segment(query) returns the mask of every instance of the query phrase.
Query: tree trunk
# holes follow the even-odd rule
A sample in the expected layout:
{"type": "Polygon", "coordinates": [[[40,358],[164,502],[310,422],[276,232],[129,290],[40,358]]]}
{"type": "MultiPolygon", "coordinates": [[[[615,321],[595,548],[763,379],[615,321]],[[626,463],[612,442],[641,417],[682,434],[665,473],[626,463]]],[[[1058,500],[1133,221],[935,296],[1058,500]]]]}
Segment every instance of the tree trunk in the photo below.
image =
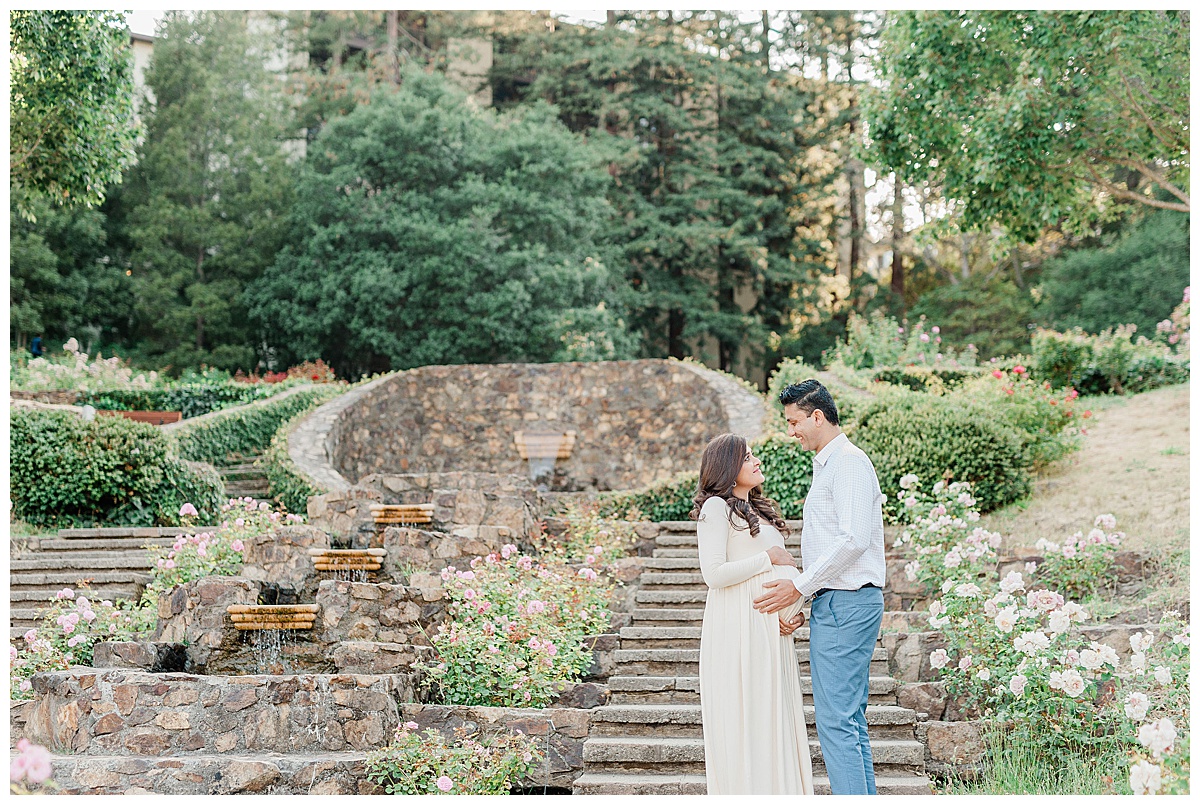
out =
{"type": "Polygon", "coordinates": [[[892,210],[893,217],[891,238],[892,252],[892,265],[891,290],[898,298],[901,306],[901,310],[905,310],[904,297],[904,272],[901,251],[901,244],[904,232],[902,184],[897,174],[893,174],[894,178],[894,188],[892,210]]]}
{"type": "Polygon", "coordinates": [[[684,311],[677,309],[670,309],[668,313],[668,352],[670,356],[679,359],[686,357],[683,340],[683,332],[685,320],[684,311]]]}
{"type": "Polygon", "coordinates": [[[398,11],[394,10],[388,10],[386,15],[388,46],[387,61],[392,81],[399,84],[399,34],[398,11]]]}

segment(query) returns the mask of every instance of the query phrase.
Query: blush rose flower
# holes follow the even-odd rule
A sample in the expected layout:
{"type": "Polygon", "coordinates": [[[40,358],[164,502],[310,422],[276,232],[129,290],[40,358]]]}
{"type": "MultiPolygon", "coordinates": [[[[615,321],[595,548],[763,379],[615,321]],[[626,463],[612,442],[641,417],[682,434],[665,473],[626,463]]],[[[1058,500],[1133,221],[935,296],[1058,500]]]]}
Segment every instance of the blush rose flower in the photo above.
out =
{"type": "Polygon", "coordinates": [[[443,792],[448,792],[453,788],[454,784],[452,780],[447,776],[443,775],[437,779],[436,784],[438,789],[443,792]]]}

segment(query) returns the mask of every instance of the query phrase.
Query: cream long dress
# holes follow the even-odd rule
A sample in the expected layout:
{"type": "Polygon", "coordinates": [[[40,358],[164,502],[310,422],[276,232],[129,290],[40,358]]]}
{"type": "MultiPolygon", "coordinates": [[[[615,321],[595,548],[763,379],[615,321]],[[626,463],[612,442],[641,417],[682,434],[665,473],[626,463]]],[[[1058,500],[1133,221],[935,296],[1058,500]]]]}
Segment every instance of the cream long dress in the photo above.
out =
{"type": "Polygon", "coordinates": [[[776,528],[760,519],[760,534],[753,538],[740,517],[734,515],[742,530],[731,528],[728,503],[715,496],[704,502],[698,524],[698,542],[701,568],[708,590],[703,619],[700,652],[699,677],[708,794],[814,794],[813,775],[793,637],[779,635],[779,614],[793,616],[800,607],[798,603],[778,614],[762,614],[751,606],[767,581],[798,576],[797,569],[772,565],[766,551],[771,545],[784,546],[783,536],[776,528]]]}

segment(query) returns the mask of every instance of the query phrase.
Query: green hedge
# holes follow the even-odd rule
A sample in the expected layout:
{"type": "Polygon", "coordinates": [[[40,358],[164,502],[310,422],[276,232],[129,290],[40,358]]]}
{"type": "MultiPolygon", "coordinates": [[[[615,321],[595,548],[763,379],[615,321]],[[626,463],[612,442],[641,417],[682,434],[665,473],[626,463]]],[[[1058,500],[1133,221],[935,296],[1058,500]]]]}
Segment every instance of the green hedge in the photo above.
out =
{"type": "Polygon", "coordinates": [[[212,412],[268,398],[282,391],[280,387],[269,384],[254,384],[230,382],[180,385],[167,388],[143,390],[120,390],[81,392],[78,398],[78,405],[89,404],[100,410],[135,410],[180,411],[184,420],[212,412]]]}
{"type": "Polygon", "coordinates": [[[1036,379],[1049,381],[1055,388],[1071,386],[1084,395],[1110,393],[1135,393],[1163,386],[1187,382],[1190,376],[1190,363],[1188,359],[1176,354],[1165,344],[1153,342],[1141,337],[1134,341],[1132,326],[1127,325],[1095,335],[1090,335],[1077,328],[1064,333],[1041,329],[1032,338],[1034,364],[1032,368],[1036,379]]]}
{"type": "Polygon", "coordinates": [[[185,462],[172,455],[169,442],[157,427],[116,417],[99,417],[89,422],[70,412],[15,409],[11,410],[10,450],[10,477],[13,512],[19,518],[38,525],[64,527],[101,523],[116,525],[177,525],[179,506],[190,501],[199,510],[201,522],[214,523],[223,499],[223,485],[214,470],[185,462]]]}
{"type": "Polygon", "coordinates": [[[692,501],[698,482],[698,471],[678,475],[671,479],[639,490],[602,493],[598,499],[598,513],[605,517],[622,517],[631,506],[636,507],[647,520],[654,522],[687,520],[692,508],[692,501]]]}
{"type": "Polygon", "coordinates": [[[786,519],[801,519],[803,503],[812,484],[812,453],[803,450],[798,440],[787,436],[769,435],[751,444],[752,452],[761,460],[765,481],[763,487],[764,495],[778,503],[786,519]]]}
{"type": "Polygon", "coordinates": [[[951,398],[922,395],[914,395],[903,402],[876,406],[864,414],[855,432],[855,442],[872,460],[889,506],[894,506],[899,496],[899,478],[912,472],[923,480],[941,479],[948,473],[951,480],[971,482],[981,511],[991,511],[1026,497],[1031,492],[1030,457],[1023,446],[1024,436],[1002,420],[981,410],[968,407],[951,398]]]}
{"type": "Polygon", "coordinates": [[[193,461],[202,461],[218,465],[229,463],[231,453],[244,455],[266,451],[281,424],[315,404],[323,403],[344,392],[347,387],[342,384],[324,384],[308,387],[283,398],[222,411],[211,417],[182,425],[171,433],[178,455],[193,461]]]}

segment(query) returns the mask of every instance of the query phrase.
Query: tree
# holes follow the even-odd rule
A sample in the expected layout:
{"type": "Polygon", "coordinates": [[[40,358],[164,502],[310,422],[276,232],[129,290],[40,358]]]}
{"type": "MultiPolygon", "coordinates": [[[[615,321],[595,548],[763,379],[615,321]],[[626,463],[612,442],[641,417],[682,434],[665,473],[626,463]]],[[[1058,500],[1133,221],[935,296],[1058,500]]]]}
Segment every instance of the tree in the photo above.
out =
{"type": "Polygon", "coordinates": [[[270,18],[239,12],[167,12],[146,78],[156,103],[147,114],[147,135],[124,197],[130,241],[134,244],[130,267],[138,299],[134,336],[146,361],[178,368],[207,364],[231,370],[254,368],[258,351],[240,294],[269,265],[282,243],[296,169],[288,164],[285,143],[293,123],[280,78],[265,66],[280,37],[270,18]]]}
{"type": "Polygon", "coordinates": [[[22,207],[32,214],[26,217],[13,212],[10,216],[10,328],[13,342],[23,349],[31,336],[42,335],[47,344],[63,343],[70,337],[78,338],[88,353],[102,346],[108,349],[124,337],[133,302],[131,281],[125,274],[125,265],[115,258],[108,242],[107,219],[101,210],[84,207],[58,208],[44,195],[22,200],[22,207]]]}
{"type": "Polygon", "coordinates": [[[1024,240],[1033,241],[1048,225],[1091,222],[1098,214],[1097,200],[1107,199],[1173,210],[1189,210],[1189,13],[1185,11],[914,11],[889,14],[876,67],[883,86],[867,95],[870,146],[879,160],[910,184],[926,180],[941,184],[948,198],[961,205],[965,228],[980,229],[999,223],[1024,240]]]}
{"type": "Polygon", "coordinates": [[[603,195],[610,180],[597,153],[555,120],[553,111],[544,106],[505,114],[475,108],[439,75],[408,68],[397,92],[381,92],[346,116],[329,120],[311,148],[299,182],[289,241],[269,270],[245,294],[261,337],[280,360],[324,357],[343,377],[430,364],[627,357],[631,350],[616,314],[598,237],[612,215],[603,195]]]}
{"type": "Polygon", "coordinates": [[[1122,324],[1134,323],[1140,336],[1152,337],[1157,323],[1169,317],[1189,283],[1190,265],[1188,225],[1190,216],[1172,211],[1153,211],[1134,223],[1114,242],[1095,248],[1077,249],[1042,264],[1042,279],[1037,288],[1039,311],[1052,326],[1063,330],[1077,326],[1094,333],[1122,324]]]}
{"type": "Polygon", "coordinates": [[[573,26],[511,38],[511,48],[498,54],[493,83],[515,89],[519,104],[542,98],[556,105],[561,120],[593,142],[612,145],[610,201],[619,213],[609,237],[619,248],[630,292],[631,326],[642,335],[645,355],[699,356],[727,369],[762,366],[769,336],[790,314],[792,296],[808,280],[809,264],[797,233],[797,195],[805,189],[803,127],[807,97],[794,77],[771,69],[762,27],[723,13],[618,12],[604,27],[573,26]]]}
{"type": "Polygon", "coordinates": [[[19,213],[28,218],[32,213],[35,193],[45,193],[58,204],[95,206],[103,200],[106,186],[120,181],[123,169],[132,162],[137,133],[133,109],[132,57],[123,13],[104,11],[15,10],[10,12],[10,182],[16,191],[12,197],[19,213]]]}

